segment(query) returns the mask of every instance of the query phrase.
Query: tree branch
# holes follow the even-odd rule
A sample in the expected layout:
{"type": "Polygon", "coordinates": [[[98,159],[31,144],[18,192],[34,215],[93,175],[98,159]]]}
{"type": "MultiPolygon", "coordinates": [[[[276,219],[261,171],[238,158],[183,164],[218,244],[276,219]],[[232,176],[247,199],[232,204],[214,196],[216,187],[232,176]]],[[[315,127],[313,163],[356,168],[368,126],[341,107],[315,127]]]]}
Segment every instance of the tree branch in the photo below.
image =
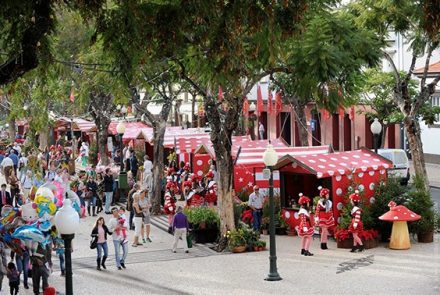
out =
{"type": "Polygon", "coordinates": [[[421,88],[422,90],[425,86],[427,76],[430,62],[431,56],[432,56],[433,46],[430,44],[428,48],[428,51],[427,56],[425,61],[425,65],[423,75],[421,81],[421,88]]]}
{"type": "Polygon", "coordinates": [[[417,55],[415,54],[413,54],[412,57],[412,59],[410,67],[407,74],[405,78],[405,82],[408,84],[413,73],[415,65],[417,59],[417,55]]]}

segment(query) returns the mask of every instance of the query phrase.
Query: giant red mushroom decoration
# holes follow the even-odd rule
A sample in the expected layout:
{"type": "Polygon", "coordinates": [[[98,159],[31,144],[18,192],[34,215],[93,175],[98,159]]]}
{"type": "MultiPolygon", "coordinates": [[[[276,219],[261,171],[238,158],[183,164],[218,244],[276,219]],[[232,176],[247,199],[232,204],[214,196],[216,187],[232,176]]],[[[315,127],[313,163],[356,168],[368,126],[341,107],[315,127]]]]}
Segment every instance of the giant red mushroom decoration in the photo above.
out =
{"type": "Polygon", "coordinates": [[[413,221],[420,220],[421,216],[411,211],[403,205],[398,205],[392,200],[388,205],[391,210],[379,217],[380,220],[393,222],[393,224],[389,247],[390,249],[405,250],[411,247],[408,228],[407,221],[413,221]]]}

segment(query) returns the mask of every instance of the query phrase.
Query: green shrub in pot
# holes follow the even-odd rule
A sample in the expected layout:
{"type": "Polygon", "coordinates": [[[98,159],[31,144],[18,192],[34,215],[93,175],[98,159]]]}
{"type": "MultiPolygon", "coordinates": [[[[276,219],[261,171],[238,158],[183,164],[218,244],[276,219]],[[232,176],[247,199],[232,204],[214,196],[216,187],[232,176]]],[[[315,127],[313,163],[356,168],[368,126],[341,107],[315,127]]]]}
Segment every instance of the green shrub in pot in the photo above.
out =
{"type": "Polygon", "coordinates": [[[188,221],[194,229],[201,229],[205,228],[214,229],[218,229],[219,227],[220,219],[218,214],[214,208],[206,207],[195,207],[193,208],[186,208],[184,211],[188,219],[188,221]]]}

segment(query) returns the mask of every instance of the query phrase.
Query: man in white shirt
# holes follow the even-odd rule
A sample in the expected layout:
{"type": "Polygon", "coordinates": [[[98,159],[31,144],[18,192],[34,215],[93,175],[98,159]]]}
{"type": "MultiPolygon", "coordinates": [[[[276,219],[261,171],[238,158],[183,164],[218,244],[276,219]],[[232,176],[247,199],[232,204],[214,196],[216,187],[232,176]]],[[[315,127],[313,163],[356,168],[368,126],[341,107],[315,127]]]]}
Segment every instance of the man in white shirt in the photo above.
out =
{"type": "Polygon", "coordinates": [[[25,199],[27,200],[30,191],[32,187],[33,183],[32,171],[30,170],[29,170],[22,176],[21,181],[21,186],[22,186],[25,199]]]}
{"type": "Polygon", "coordinates": [[[147,155],[145,155],[144,159],[144,163],[143,165],[144,169],[144,173],[143,178],[145,186],[149,188],[151,191],[152,185],[152,173],[153,163],[149,160],[149,156],[147,155]]]}
{"type": "Polygon", "coordinates": [[[20,145],[16,142],[15,141],[12,148],[17,151],[17,154],[20,155],[21,153],[21,149],[20,145]]]}
{"type": "Polygon", "coordinates": [[[126,269],[125,262],[128,252],[128,240],[124,238],[123,232],[128,233],[128,223],[127,219],[123,219],[119,214],[119,208],[113,207],[111,211],[113,216],[108,223],[108,227],[111,232],[113,232],[112,236],[115,249],[115,255],[116,265],[118,270],[122,270],[122,268],[126,269]],[[122,256],[121,258],[120,249],[122,246],[122,256]]]}
{"type": "Polygon", "coordinates": [[[19,172],[20,172],[19,176],[20,180],[25,174],[27,170],[28,160],[28,159],[25,154],[22,154],[19,160],[19,172]]]}
{"type": "Polygon", "coordinates": [[[261,226],[262,219],[264,196],[259,192],[259,188],[256,184],[253,188],[254,192],[249,196],[248,206],[253,210],[253,228],[255,231],[259,231],[261,226]]]}

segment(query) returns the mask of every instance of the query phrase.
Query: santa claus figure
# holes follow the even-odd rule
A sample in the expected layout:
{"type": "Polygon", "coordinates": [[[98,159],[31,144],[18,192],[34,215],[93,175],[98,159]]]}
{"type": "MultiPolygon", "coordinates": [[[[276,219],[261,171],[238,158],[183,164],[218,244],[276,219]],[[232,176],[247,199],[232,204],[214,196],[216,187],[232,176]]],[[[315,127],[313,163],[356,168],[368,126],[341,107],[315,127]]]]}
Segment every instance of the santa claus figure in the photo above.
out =
{"type": "Polygon", "coordinates": [[[167,214],[168,218],[168,222],[169,226],[168,231],[170,234],[172,230],[172,225],[173,219],[176,209],[176,203],[175,199],[173,195],[174,191],[174,186],[170,185],[170,188],[166,190],[164,197],[165,197],[164,206],[164,210],[165,214],[167,214]]]}
{"type": "Polygon", "coordinates": [[[325,250],[329,248],[327,246],[328,236],[328,229],[335,225],[335,221],[333,215],[332,207],[332,203],[329,199],[330,193],[329,189],[320,187],[317,188],[320,192],[320,198],[317,204],[316,209],[315,218],[315,222],[321,229],[321,249],[325,250]]]}
{"type": "Polygon", "coordinates": [[[349,226],[349,232],[351,232],[353,236],[353,247],[350,252],[360,252],[364,251],[364,247],[361,238],[359,237],[359,233],[363,231],[363,224],[361,218],[362,210],[360,207],[361,198],[357,189],[353,194],[351,194],[349,198],[351,202],[354,207],[352,208],[351,213],[352,218],[351,223],[349,226]]]}
{"type": "Polygon", "coordinates": [[[299,195],[300,197],[298,203],[300,207],[298,214],[300,220],[300,224],[297,230],[298,234],[302,240],[302,244],[301,255],[308,256],[314,256],[309,250],[311,244],[312,238],[314,231],[314,227],[312,227],[310,216],[310,198],[300,193],[299,195]]]}

